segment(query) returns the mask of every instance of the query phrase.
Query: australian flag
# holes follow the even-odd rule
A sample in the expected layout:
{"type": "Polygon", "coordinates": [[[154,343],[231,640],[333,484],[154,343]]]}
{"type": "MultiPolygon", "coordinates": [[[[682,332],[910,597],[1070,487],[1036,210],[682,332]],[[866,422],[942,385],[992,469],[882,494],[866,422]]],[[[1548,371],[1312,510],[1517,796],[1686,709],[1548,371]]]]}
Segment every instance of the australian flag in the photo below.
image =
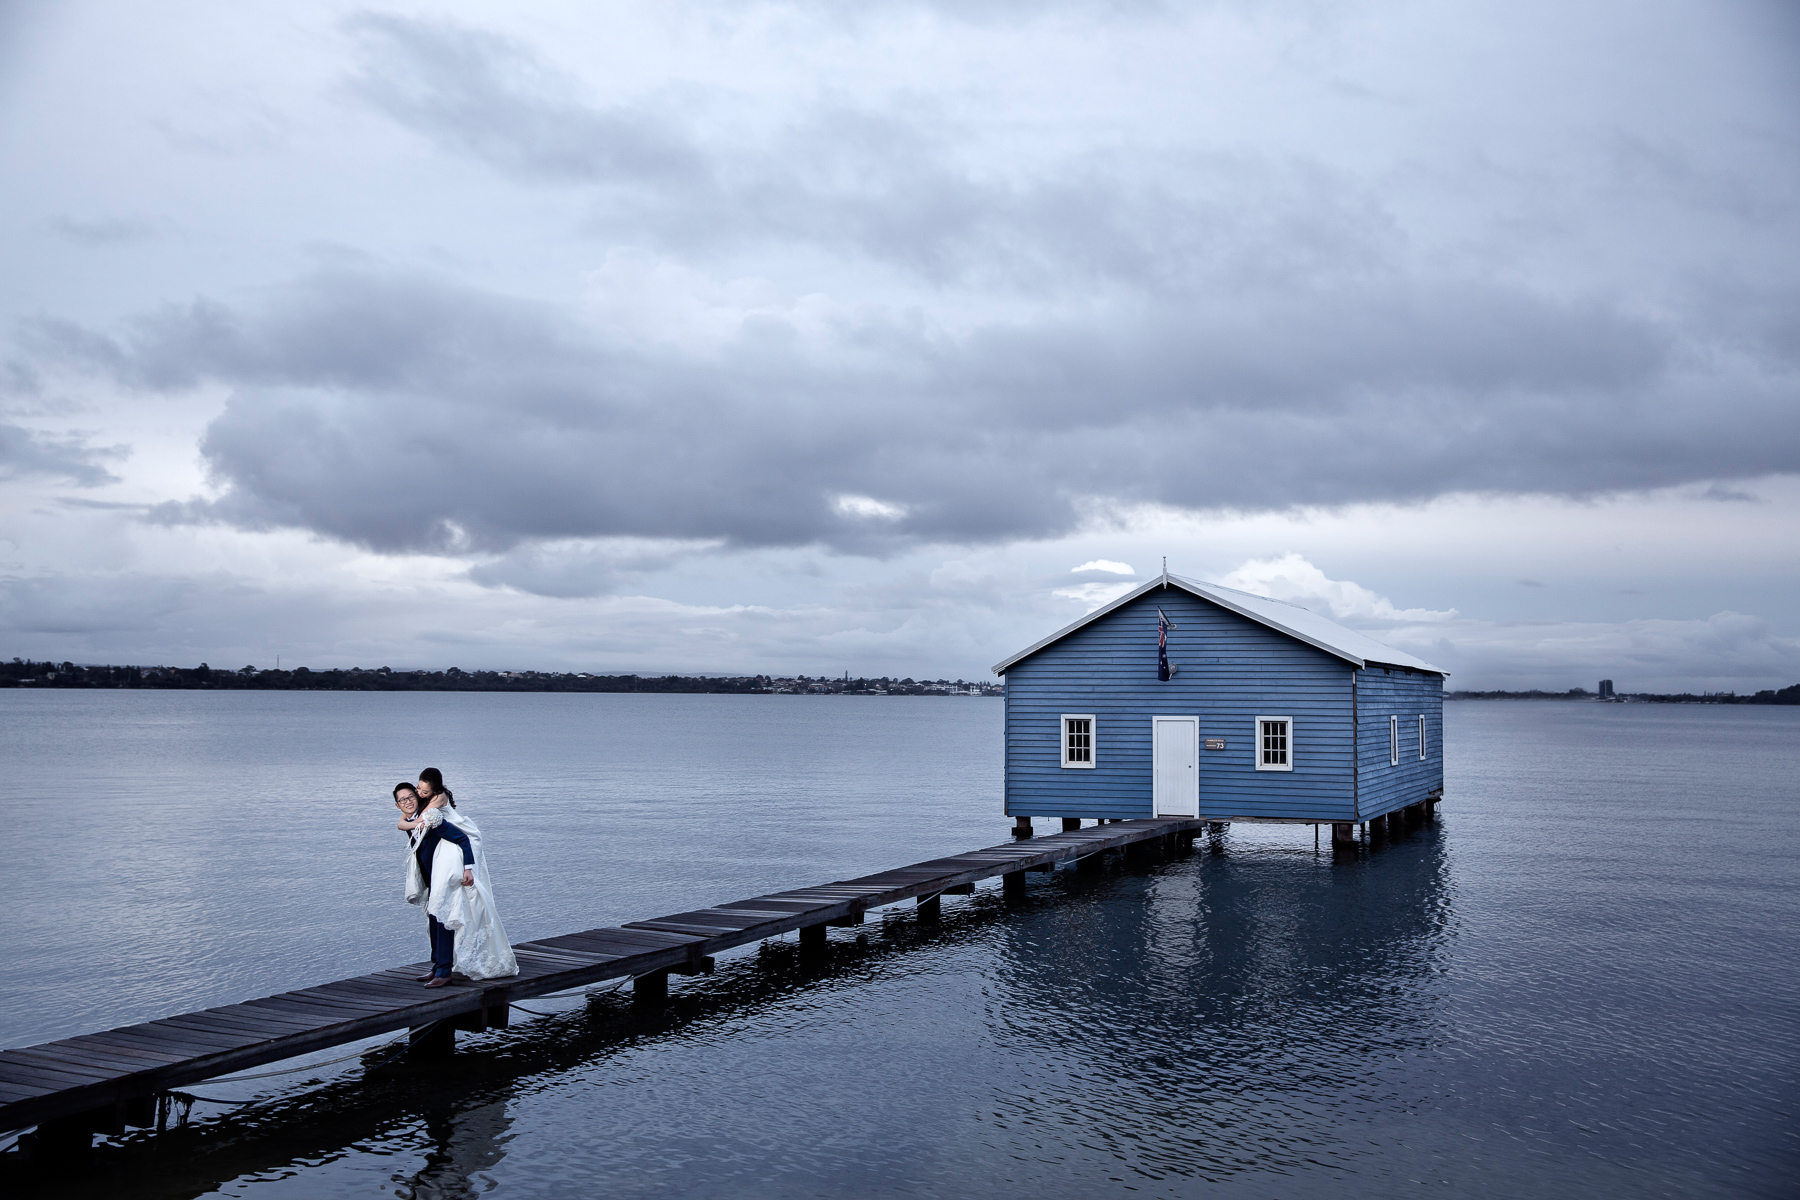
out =
{"type": "Polygon", "coordinates": [[[1174,673],[1170,665],[1167,654],[1167,632],[1174,627],[1173,622],[1158,608],[1159,625],[1158,674],[1159,681],[1169,681],[1174,673]]]}

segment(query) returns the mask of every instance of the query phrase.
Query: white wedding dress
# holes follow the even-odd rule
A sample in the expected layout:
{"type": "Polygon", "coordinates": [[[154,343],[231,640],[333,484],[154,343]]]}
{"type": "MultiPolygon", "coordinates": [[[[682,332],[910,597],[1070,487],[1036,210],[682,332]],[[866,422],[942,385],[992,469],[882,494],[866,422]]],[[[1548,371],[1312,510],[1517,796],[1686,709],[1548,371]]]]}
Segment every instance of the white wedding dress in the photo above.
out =
{"type": "Polygon", "coordinates": [[[472,979],[490,979],[518,974],[518,965],[494,902],[486,850],[476,823],[450,807],[428,808],[423,815],[430,827],[447,821],[468,836],[475,853],[474,887],[462,887],[462,857],[454,843],[441,843],[434,855],[429,889],[410,845],[407,857],[406,896],[409,903],[424,906],[429,914],[455,933],[454,970],[472,979]]]}

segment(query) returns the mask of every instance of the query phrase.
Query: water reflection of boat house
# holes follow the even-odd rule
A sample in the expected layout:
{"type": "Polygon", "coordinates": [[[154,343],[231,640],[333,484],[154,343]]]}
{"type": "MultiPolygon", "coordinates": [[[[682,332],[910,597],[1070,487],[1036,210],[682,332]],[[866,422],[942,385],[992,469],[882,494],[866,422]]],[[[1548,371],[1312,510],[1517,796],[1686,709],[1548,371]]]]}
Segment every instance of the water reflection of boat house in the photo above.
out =
{"type": "Polygon", "coordinates": [[[1333,825],[1336,840],[1349,840],[1361,821],[1380,829],[1391,814],[1419,815],[1442,794],[1442,684],[1447,673],[1406,652],[1283,601],[1164,574],[996,665],[995,673],[1006,676],[1006,812],[1027,828],[1031,818],[1126,819],[1161,815],[1333,825]],[[1166,637],[1166,672],[1159,657],[1159,632],[1166,637]]]}

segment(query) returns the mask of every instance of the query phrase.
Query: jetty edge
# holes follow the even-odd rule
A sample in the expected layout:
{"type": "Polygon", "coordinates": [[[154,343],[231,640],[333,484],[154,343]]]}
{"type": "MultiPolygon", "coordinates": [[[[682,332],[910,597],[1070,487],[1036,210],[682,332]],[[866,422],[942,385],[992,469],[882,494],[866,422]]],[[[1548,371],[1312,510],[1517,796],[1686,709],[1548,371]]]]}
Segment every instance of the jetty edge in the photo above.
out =
{"type": "Polygon", "coordinates": [[[669,974],[710,974],[715,953],[798,930],[803,949],[823,947],[829,926],[858,926],[869,910],[913,899],[922,919],[935,918],[942,894],[969,894],[980,881],[1000,876],[1009,895],[1023,888],[1026,873],[1113,850],[1173,849],[1190,842],[1208,823],[1198,818],[1149,818],[1115,821],[1033,837],[818,886],[779,892],[681,913],[516,944],[519,974],[499,980],[461,981],[430,991],[417,984],[422,961],[239,1003],[0,1052],[0,1131],[35,1127],[44,1148],[86,1146],[94,1133],[121,1134],[126,1126],[161,1126],[172,1089],[397,1030],[412,1029],[414,1049],[440,1053],[453,1048],[455,1032],[505,1028],[512,1002],[630,976],[638,1001],[666,999],[669,974]]]}

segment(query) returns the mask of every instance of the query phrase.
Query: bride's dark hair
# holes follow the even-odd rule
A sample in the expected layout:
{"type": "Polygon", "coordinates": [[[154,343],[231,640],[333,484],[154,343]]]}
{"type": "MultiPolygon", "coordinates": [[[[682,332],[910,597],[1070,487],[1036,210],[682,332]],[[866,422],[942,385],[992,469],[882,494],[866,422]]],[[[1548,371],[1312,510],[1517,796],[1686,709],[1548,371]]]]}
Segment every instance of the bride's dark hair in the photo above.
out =
{"type": "Polygon", "coordinates": [[[432,786],[433,792],[443,794],[447,802],[454,808],[455,802],[453,794],[444,784],[443,777],[441,771],[434,767],[426,767],[419,772],[419,780],[432,786]]]}

